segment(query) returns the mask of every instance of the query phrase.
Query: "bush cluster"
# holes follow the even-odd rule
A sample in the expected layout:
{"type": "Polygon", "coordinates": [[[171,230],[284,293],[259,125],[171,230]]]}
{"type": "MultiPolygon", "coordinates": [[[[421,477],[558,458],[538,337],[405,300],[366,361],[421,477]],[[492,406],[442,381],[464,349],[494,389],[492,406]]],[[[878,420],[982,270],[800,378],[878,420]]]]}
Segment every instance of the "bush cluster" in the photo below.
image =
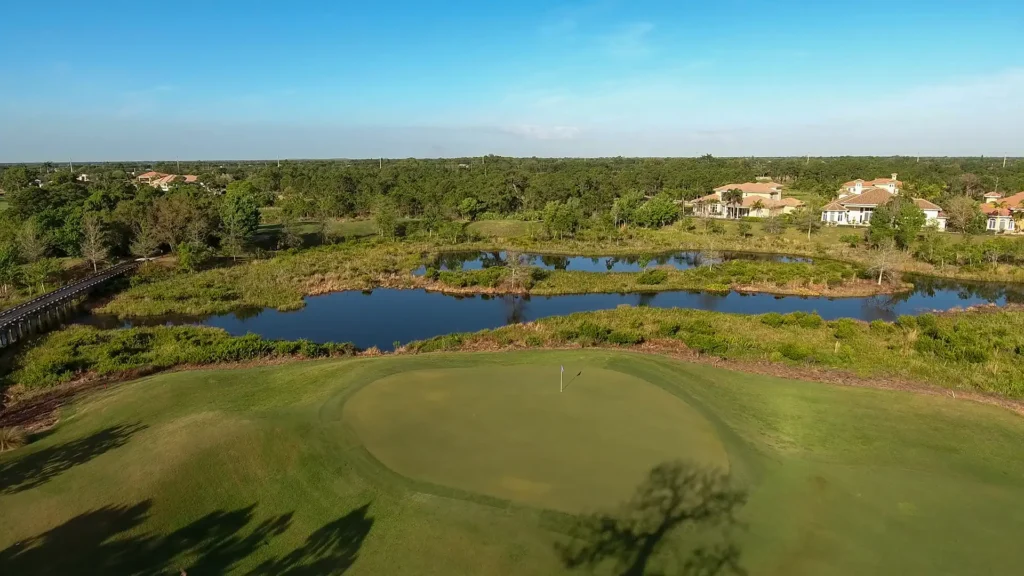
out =
{"type": "Polygon", "coordinates": [[[823,320],[817,313],[797,312],[782,314],[773,312],[761,315],[761,322],[766,325],[776,328],[784,326],[798,326],[804,328],[818,328],[823,324],[823,320]]]}
{"type": "Polygon", "coordinates": [[[253,334],[235,337],[220,329],[192,326],[168,326],[106,330],[83,326],[73,327],[46,335],[36,346],[23,352],[15,361],[15,369],[8,378],[8,384],[18,383],[28,388],[44,387],[68,381],[87,373],[103,375],[138,370],[167,368],[182,365],[198,365],[292,356],[307,358],[352,355],[356,350],[351,344],[317,343],[307,340],[289,341],[265,339],[253,334]]]}

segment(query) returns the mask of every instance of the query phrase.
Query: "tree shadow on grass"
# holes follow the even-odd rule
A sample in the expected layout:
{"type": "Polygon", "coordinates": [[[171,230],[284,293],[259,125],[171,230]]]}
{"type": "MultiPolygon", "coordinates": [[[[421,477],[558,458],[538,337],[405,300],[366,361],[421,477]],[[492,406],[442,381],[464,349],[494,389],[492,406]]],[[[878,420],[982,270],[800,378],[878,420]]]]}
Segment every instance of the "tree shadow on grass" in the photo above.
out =
{"type": "MultiPolygon", "coordinates": [[[[140,532],[152,507],[152,500],[130,506],[109,506],[80,515],[57,527],[35,537],[19,542],[0,552],[0,573],[30,576],[46,574],[114,574],[131,576],[147,574],[178,574],[182,571],[189,576],[223,574],[235,568],[238,563],[290,528],[292,521],[292,513],[278,515],[255,522],[255,505],[234,510],[213,512],[169,534],[162,535],[140,532]]],[[[309,536],[303,546],[283,556],[266,561],[249,574],[256,576],[267,574],[287,574],[291,576],[343,574],[355,561],[359,550],[374,523],[366,505],[322,527],[309,536]]]]}
{"type": "Polygon", "coordinates": [[[567,544],[557,544],[556,548],[567,568],[593,568],[612,562],[621,576],[640,576],[659,573],[650,569],[651,560],[670,543],[669,536],[679,529],[701,530],[700,538],[687,547],[683,556],[679,557],[679,550],[672,550],[677,566],[676,573],[697,576],[710,576],[722,574],[747,574],[740,565],[740,548],[730,540],[729,529],[738,524],[734,514],[746,502],[746,492],[731,487],[729,475],[681,462],[672,462],[659,465],[650,471],[647,480],[638,487],[632,499],[615,512],[594,514],[580,518],[569,531],[573,539],[567,544]],[[708,538],[711,528],[720,530],[713,542],[708,538]]]}
{"type": "Polygon", "coordinates": [[[122,446],[127,443],[131,436],[146,428],[143,424],[136,423],[109,427],[86,437],[36,451],[0,464],[0,494],[11,494],[38,487],[73,467],[87,462],[109,451],[122,446]]]}

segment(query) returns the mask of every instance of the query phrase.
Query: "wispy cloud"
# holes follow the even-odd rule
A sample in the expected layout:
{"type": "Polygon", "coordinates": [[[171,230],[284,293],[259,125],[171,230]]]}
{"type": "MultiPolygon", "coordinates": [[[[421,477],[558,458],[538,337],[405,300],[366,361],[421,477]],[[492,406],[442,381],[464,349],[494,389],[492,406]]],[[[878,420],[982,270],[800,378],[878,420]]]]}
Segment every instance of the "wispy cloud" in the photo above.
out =
{"type": "Polygon", "coordinates": [[[636,58],[646,56],[654,52],[650,36],[655,27],[653,23],[647,22],[635,22],[622,27],[616,31],[601,38],[601,43],[606,53],[614,58],[636,58]]]}
{"type": "Polygon", "coordinates": [[[570,140],[575,138],[579,135],[581,131],[578,127],[572,126],[553,126],[531,125],[522,124],[524,125],[505,126],[502,131],[512,134],[538,140],[570,140]]]}

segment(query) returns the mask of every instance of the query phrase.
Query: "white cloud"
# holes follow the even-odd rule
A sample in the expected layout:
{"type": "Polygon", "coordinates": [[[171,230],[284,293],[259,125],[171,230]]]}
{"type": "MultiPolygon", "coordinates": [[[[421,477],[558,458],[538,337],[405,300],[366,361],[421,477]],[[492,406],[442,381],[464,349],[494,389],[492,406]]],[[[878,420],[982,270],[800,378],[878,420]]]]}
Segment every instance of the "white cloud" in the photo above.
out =
{"type": "Polygon", "coordinates": [[[542,140],[570,140],[576,138],[580,133],[580,128],[573,126],[551,126],[529,125],[504,126],[503,130],[509,133],[518,135],[533,139],[542,140]]]}
{"type": "Polygon", "coordinates": [[[604,35],[600,40],[604,50],[610,57],[625,59],[639,58],[650,55],[653,51],[653,47],[649,37],[655,27],[653,23],[647,22],[635,22],[627,25],[610,34],[604,35]]]}

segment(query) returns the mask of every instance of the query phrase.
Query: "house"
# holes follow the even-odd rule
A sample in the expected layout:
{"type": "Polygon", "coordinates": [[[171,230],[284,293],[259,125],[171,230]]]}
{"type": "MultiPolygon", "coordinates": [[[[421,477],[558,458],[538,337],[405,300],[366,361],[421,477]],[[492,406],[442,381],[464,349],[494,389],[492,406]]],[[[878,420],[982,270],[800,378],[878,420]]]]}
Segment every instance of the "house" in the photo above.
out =
{"type": "Polygon", "coordinates": [[[903,183],[897,179],[898,173],[893,173],[890,178],[880,178],[873,180],[867,181],[860,179],[844,183],[843,186],[845,194],[849,195],[860,194],[867,189],[874,188],[879,188],[884,189],[892,194],[896,194],[903,187],[903,183]]]}
{"type": "Polygon", "coordinates": [[[984,195],[984,201],[979,208],[987,217],[986,229],[995,232],[1017,232],[1014,216],[1016,214],[1024,214],[1024,191],[1005,198],[998,192],[991,192],[984,195]]]}
{"type": "Polygon", "coordinates": [[[788,214],[804,204],[800,201],[793,198],[782,198],[782,185],[774,182],[737,183],[728,184],[715,188],[712,194],[696,199],[693,203],[694,213],[699,216],[721,218],[762,217],[769,217],[780,214],[788,214]],[[742,194],[742,201],[734,204],[726,202],[723,197],[728,190],[739,190],[742,194]]]}
{"type": "MultiPolygon", "coordinates": [[[[831,225],[851,226],[869,225],[873,212],[880,206],[886,204],[899,194],[903,185],[894,172],[891,178],[881,178],[867,181],[860,179],[844,183],[838,198],[822,208],[822,222],[831,225]]],[[[939,230],[946,230],[946,217],[939,206],[925,199],[913,198],[914,204],[923,211],[926,217],[926,225],[933,226],[939,230]]]]}
{"type": "Polygon", "coordinates": [[[76,180],[80,182],[89,182],[90,180],[88,174],[82,173],[76,177],[76,180]]]}
{"type": "Polygon", "coordinates": [[[165,174],[151,171],[138,176],[137,180],[142,184],[148,184],[153,187],[158,188],[165,192],[169,191],[172,184],[177,183],[198,183],[198,176],[192,175],[183,175],[165,174]]]}
{"type": "Polygon", "coordinates": [[[153,171],[149,171],[142,174],[137,177],[137,181],[142,184],[151,184],[152,186],[152,181],[158,179],[165,177],[167,174],[157,172],[153,171]]]}

